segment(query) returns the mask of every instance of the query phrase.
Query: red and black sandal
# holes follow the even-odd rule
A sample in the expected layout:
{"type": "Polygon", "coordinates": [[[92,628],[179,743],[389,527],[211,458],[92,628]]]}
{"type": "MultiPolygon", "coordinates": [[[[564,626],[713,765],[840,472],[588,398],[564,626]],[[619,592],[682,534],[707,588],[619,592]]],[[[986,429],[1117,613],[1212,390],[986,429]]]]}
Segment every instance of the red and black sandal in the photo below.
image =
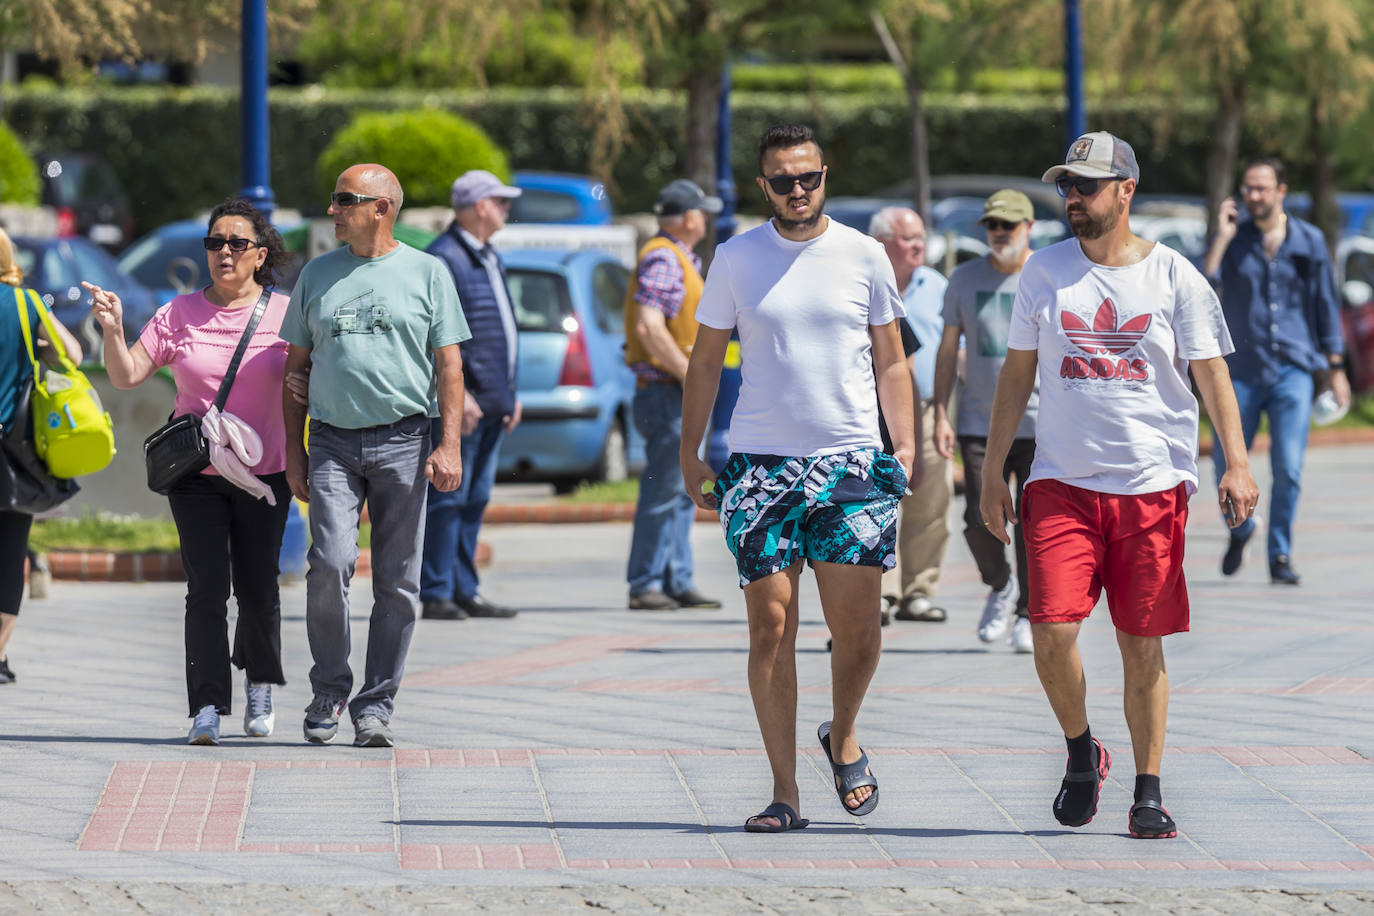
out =
{"type": "Polygon", "coordinates": [[[1096,813],[1101,787],[1110,769],[1111,757],[1106,748],[1094,736],[1093,740],[1098,752],[1098,764],[1095,770],[1077,771],[1066,771],[1061,787],[1053,806],[1054,817],[1062,824],[1069,827],[1081,827],[1090,822],[1096,813]],[[1092,783],[1090,804],[1084,805],[1088,798],[1079,786],[1085,783],[1092,783]]]}
{"type": "Polygon", "coordinates": [[[1129,834],[1134,838],[1151,839],[1173,838],[1177,836],[1177,826],[1161,803],[1150,799],[1134,802],[1130,810],[1128,821],[1129,834]]]}

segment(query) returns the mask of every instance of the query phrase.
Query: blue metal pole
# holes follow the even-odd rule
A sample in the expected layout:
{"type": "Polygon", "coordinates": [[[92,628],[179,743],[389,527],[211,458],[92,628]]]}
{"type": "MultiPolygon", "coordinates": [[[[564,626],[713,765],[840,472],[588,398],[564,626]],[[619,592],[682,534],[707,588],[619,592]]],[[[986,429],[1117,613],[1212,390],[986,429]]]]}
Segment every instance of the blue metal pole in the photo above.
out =
{"type": "Polygon", "coordinates": [[[716,155],[717,163],[717,194],[723,202],[723,208],[716,221],[716,238],[718,243],[728,240],[738,228],[735,215],[738,196],[733,178],[731,162],[731,107],[730,103],[731,83],[730,67],[727,61],[723,68],[719,106],[716,155]]]}
{"type": "Polygon", "coordinates": [[[241,66],[241,147],[243,188],[240,193],[270,216],[275,204],[273,192],[270,185],[267,86],[268,61],[267,0],[242,0],[241,66]]]}
{"type": "Polygon", "coordinates": [[[1065,44],[1065,86],[1067,99],[1066,148],[1079,136],[1087,132],[1083,86],[1083,56],[1079,7],[1079,0],[1064,0],[1065,44]]]}

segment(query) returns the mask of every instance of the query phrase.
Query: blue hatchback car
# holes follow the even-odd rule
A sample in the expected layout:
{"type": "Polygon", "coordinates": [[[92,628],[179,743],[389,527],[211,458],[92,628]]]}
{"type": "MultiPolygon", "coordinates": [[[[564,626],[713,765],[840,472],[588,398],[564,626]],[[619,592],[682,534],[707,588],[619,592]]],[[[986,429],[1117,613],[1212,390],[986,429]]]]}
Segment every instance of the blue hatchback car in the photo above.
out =
{"type": "Polygon", "coordinates": [[[562,493],[584,480],[619,480],[643,466],[643,441],[634,430],[630,411],[636,379],[624,363],[623,305],[630,273],[614,256],[597,250],[521,249],[503,253],[519,335],[517,375],[518,396],[523,408],[522,422],[503,440],[497,472],[504,479],[549,481],[562,493]]]}

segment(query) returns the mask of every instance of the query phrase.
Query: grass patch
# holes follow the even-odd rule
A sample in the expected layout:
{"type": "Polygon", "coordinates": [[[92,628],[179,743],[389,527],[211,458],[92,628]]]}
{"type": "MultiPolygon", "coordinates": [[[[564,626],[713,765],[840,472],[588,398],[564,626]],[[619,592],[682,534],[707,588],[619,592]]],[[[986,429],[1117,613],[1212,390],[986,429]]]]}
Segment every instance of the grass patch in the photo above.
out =
{"type": "Polygon", "coordinates": [[[173,522],[105,512],[96,512],[75,518],[61,518],[36,520],[31,530],[30,543],[38,551],[63,550],[107,550],[137,552],[179,551],[179,538],[173,522]]]}
{"type": "Polygon", "coordinates": [[[565,501],[580,503],[632,503],[637,501],[639,486],[638,478],[631,477],[619,482],[583,482],[571,493],[558,498],[565,501]]]}

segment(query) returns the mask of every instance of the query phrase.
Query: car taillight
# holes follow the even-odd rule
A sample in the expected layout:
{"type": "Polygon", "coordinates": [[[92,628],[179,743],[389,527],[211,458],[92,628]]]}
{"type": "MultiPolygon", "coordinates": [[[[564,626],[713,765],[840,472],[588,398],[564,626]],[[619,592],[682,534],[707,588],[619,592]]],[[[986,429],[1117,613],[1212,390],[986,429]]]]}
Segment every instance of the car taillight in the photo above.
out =
{"type": "Polygon", "coordinates": [[[585,337],[581,326],[577,325],[568,331],[568,345],[558,383],[561,386],[570,386],[593,387],[594,385],[585,337]]]}
{"type": "Polygon", "coordinates": [[[56,209],[56,237],[74,237],[77,233],[77,222],[75,210],[71,207],[61,206],[56,209]]]}

